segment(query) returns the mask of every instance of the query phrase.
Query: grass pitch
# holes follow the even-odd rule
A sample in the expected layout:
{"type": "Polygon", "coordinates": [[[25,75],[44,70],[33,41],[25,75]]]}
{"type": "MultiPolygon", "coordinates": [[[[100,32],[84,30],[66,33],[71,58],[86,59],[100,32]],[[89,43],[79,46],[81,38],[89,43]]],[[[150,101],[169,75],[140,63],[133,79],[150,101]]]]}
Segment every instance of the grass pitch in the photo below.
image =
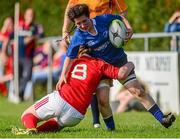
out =
{"type": "Polygon", "coordinates": [[[170,129],[166,129],[159,124],[148,112],[129,112],[121,114],[114,114],[114,117],[116,125],[116,130],[112,132],[107,131],[104,124],[102,120],[101,119],[101,123],[102,127],[99,129],[94,129],[92,126],[92,119],[90,110],[88,111],[84,120],[78,125],[74,127],[69,128],[65,128],[61,131],[56,133],[44,133],[33,135],[20,135],[16,136],[11,133],[11,127],[14,126],[23,127],[20,121],[20,116],[23,111],[29,106],[32,104],[30,103],[13,104],[9,102],[4,98],[0,97],[0,138],[5,138],[9,137],[18,138],[180,138],[180,116],[176,116],[176,120],[174,124],[170,129]]]}

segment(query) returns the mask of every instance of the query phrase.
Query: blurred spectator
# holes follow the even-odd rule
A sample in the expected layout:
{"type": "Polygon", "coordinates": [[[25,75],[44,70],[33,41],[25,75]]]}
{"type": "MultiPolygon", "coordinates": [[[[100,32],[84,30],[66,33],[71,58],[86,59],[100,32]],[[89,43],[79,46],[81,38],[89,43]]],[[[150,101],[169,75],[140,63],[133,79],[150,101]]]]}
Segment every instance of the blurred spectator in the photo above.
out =
{"type": "Polygon", "coordinates": [[[9,89],[8,91],[9,83],[12,82],[13,76],[13,58],[12,57],[8,57],[7,62],[4,67],[4,72],[5,70],[4,74],[0,77],[0,92],[1,92],[3,96],[7,96],[8,94],[9,89]]]}
{"type": "Polygon", "coordinates": [[[43,38],[45,36],[44,31],[44,29],[42,25],[38,23],[35,24],[37,28],[37,34],[38,38],[43,38]]]}
{"type": "MultiPolygon", "coordinates": [[[[19,91],[20,99],[23,100],[23,96],[25,88],[27,83],[31,78],[33,62],[33,59],[34,51],[36,43],[36,39],[40,38],[44,36],[44,33],[42,25],[34,23],[35,18],[35,14],[33,10],[34,9],[29,8],[25,11],[24,18],[20,16],[19,23],[19,77],[20,83],[19,91]]],[[[13,52],[12,47],[10,48],[6,46],[8,46],[10,41],[9,40],[13,39],[13,30],[14,26],[13,22],[13,18],[9,17],[5,20],[5,21],[0,33],[0,44],[1,56],[1,60],[0,62],[4,64],[5,66],[5,70],[7,70],[4,74],[2,68],[1,69],[2,73],[1,74],[2,76],[0,80],[0,90],[2,90],[3,94],[6,95],[8,90],[5,84],[3,84],[7,81],[11,80],[13,77],[13,63],[11,62],[13,59],[12,50],[13,52]],[[8,72],[9,70],[6,69],[12,68],[12,72],[8,72]],[[11,51],[11,54],[7,53],[11,51]]],[[[10,89],[12,92],[14,87],[10,87],[13,89],[10,89]]],[[[1,63],[0,66],[3,67],[1,63]]],[[[13,94],[11,98],[13,99],[13,94]]]]}
{"type": "Polygon", "coordinates": [[[22,102],[24,98],[24,92],[27,82],[31,80],[32,71],[33,61],[33,56],[35,48],[37,36],[38,34],[37,27],[34,22],[35,20],[35,14],[33,9],[32,8],[28,8],[25,12],[24,16],[24,20],[21,20],[19,24],[19,45],[18,43],[19,51],[19,88],[19,96],[22,102]]]}
{"type": "MultiPolygon", "coordinates": [[[[166,32],[179,32],[180,30],[180,9],[179,9],[177,10],[176,10],[170,18],[168,22],[169,23],[166,23],[164,30],[166,32]]],[[[171,51],[179,51],[180,53],[180,36],[176,37],[172,37],[170,44],[171,42],[171,51]]]]}
{"type": "MultiPolygon", "coordinates": [[[[23,99],[27,100],[31,98],[31,95],[33,95],[33,86],[37,83],[43,83],[47,81],[48,79],[49,70],[48,63],[48,59],[49,47],[51,47],[50,43],[49,42],[45,42],[41,47],[37,48],[35,54],[34,59],[34,63],[32,75],[32,80],[29,82],[28,83],[25,92],[25,98],[23,99]]],[[[53,55],[52,70],[53,81],[56,82],[58,81],[62,68],[63,63],[66,55],[66,47],[59,47],[60,49],[53,55]]]]}
{"type": "MultiPolygon", "coordinates": [[[[117,98],[119,102],[119,105],[116,111],[116,112],[120,113],[133,110],[140,111],[147,111],[141,103],[137,100],[135,96],[130,93],[126,88],[122,87],[120,90],[119,94],[118,94],[117,98]]],[[[148,92],[148,90],[146,86],[141,82],[141,85],[143,89],[147,92],[148,92]]]]}
{"type": "MultiPolygon", "coordinates": [[[[50,43],[48,42],[47,42],[43,44],[42,48],[39,48],[38,52],[36,54],[34,58],[34,62],[35,64],[33,68],[32,80],[34,82],[32,83],[41,82],[47,81],[49,69],[48,64],[48,59],[49,47],[51,47],[50,43]]],[[[60,72],[62,67],[63,61],[65,57],[66,49],[66,47],[60,47],[60,48],[53,56],[52,71],[53,69],[53,79],[54,81],[58,81],[60,72]]]]}
{"type": "Polygon", "coordinates": [[[3,25],[0,32],[0,50],[2,50],[3,46],[7,46],[9,38],[10,39],[12,39],[13,34],[14,30],[14,21],[12,17],[7,17],[4,21],[3,25]]]}
{"type": "Polygon", "coordinates": [[[7,48],[10,42],[11,39],[12,41],[13,36],[14,22],[12,17],[7,17],[4,21],[3,25],[0,32],[0,75],[3,75],[3,65],[6,63],[7,59],[7,48]]]}
{"type": "Polygon", "coordinates": [[[7,96],[8,89],[8,85],[7,82],[12,80],[13,69],[12,67],[13,65],[12,60],[12,56],[6,56],[9,55],[8,51],[7,51],[11,43],[11,41],[13,37],[14,22],[12,17],[7,17],[5,20],[0,32],[0,94],[1,92],[3,96],[7,96]]]}
{"type": "Polygon", "coordinates": [[[48,56],[50,44],[50,42],[46,41],[48,42],[46,42],[40,46],[38,46],[35,50],[35,51],[33,59],[33,70],[36,71],[36,70],[38,71],[44,69],[46,66],[47,68],[48,62],[48,56]]]}

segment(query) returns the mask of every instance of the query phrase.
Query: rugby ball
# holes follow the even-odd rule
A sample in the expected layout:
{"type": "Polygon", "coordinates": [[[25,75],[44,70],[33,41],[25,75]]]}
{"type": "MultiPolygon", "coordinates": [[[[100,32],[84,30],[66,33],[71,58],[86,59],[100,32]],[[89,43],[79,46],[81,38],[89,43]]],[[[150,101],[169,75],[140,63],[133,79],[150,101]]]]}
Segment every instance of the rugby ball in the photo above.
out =
{"type": "Polygon", "coordinates": [[[117,19],[116,19],[112,21],[109,27],[109,37],[110,41],[113,45],[114,46],[117,48],[120,48],[124,46],[125,39],[126,37],[126,28],[123,22],[117,19]]]}

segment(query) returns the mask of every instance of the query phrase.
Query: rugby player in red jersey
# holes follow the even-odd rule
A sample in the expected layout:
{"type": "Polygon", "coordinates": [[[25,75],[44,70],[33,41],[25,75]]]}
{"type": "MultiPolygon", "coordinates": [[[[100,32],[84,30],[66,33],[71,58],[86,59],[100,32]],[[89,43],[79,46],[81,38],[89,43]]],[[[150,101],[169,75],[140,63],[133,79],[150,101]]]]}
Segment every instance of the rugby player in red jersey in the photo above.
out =
{"type": "Polygon", "coordinates": [[[93,58],[86,54],[83,54],[82,56],[74,61],[71,66],[67,73],[67,82],[62,85],[61,90],[55,91],[52,93],[47,95],[24,111],[21,117],[22,122],[26,129],[13,128],[13,134],[27,134],[39,132],[44,132],[57,131],[65,127],[69,127],[77,125],[83,118],[90,103],[94,92],[96,89],[102,77],[102,76],[106,76],[110,78],[117,79],[121,79],[119,80],[125,79],[134,68],[134,64],[130,62],[119,68],[115,67],[99,59],[93,58]],[[41,125],[37,127],[37,123],[41,121],[47,121],[41,125]]]}

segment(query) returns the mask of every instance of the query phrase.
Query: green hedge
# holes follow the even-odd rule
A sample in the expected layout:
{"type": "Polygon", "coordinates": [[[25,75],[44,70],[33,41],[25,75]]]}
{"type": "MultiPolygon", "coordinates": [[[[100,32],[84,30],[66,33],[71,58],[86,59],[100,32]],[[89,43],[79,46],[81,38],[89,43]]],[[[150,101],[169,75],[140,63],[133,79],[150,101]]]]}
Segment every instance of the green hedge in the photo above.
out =
{"type": "Polygon", "coordinates": [[[20,2],[20,10],[22,14],[24,12],[26,8],[31,7],[35,10],[36,14],[36,21],[44,26],[46,36],[50,36],[59,35],[61,34],[62,23],[63,23],[64,10],[67,3],[67,0],[18,0],[20,1],[14,0],[1,0],[0,5],[0,14],[1,12],[0,21],[0,26],[2,26],[3,22],[4,19],[8,16],[13,16],[14,14],[14,5],[16,2],[20,2]]]}
{"type": "MultiPolygon", "coordinates": [[[[180,8],[180,1],[178,0],[126,0],[126,1],[128,5],[128,18],[133,28],[134,33],[138,33],[157,32],[163,32],[165,23],[169,20],[170,17],[177,8],[180,8]]],[[[150,48],[151,51],[164,50],[169,50],[169,43],[170,39],[166,38],[164,39],[151,39],[150,42],[151,47],[150,48]]],[[[137,40],[135,41],[131,41],[126,49],[127,50],[142,50],[144,49],[143,46],[144,41],[142,40],[137,40]]]]}

